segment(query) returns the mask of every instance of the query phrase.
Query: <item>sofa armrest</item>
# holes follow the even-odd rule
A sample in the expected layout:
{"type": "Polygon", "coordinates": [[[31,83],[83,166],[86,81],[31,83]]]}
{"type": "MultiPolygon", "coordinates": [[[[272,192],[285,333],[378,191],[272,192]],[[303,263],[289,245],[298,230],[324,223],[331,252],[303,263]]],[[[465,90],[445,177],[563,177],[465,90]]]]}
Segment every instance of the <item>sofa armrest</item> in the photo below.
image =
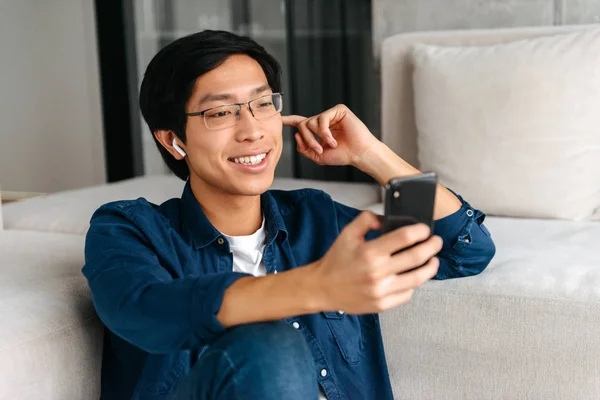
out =
{"type": "Polygon", "coordinates": [[[29,192],[10,192],[6,191],[2,192],[0,189],[0,230],[3,230],[2,206],[3,203],[8,203],[12,202],[26,199],[40,196],[45,193],[29,192]]]}

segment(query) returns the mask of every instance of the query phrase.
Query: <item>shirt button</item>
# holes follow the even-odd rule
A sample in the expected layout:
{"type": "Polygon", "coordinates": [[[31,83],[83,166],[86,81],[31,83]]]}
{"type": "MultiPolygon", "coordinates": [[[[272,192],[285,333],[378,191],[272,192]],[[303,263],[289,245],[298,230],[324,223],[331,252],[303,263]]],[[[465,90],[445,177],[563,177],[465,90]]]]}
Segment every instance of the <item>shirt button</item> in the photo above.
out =
{"type": "Polygon", "coordinates": [[[220,237],[217,239],[217,243],[220,245],[223,245],[224,243],[224,239],[220,237]]]}
{"type": "Polygon", "coordinates": [[[274,274],[277,274],[279,272],[276,270],[275,269],[274,274]]]}
{"type": "Polygon", "coordinates": [[[345,312],[343,310],[339,310],[338,313],[338,314],[343,315],[344,315],[345,312]]]}
{"type": "Polygon", "coordinates": [[[468,217],[472,217],[474,214],[473,210],[470,209],[466,211],[466,213],[468,217]]]}
{"type": "Polygon", "coordinates": [[[326,369],[322,369],[320,372],[320,374],[322,377],[326,377],[327,375],[327,371],[326,369]]]}
{"type": "Polygon", "coordinates": [[[293,322],[292,326],[296,329],[299,329],[300,328],[300,324],[297,322],[293,322]]]}

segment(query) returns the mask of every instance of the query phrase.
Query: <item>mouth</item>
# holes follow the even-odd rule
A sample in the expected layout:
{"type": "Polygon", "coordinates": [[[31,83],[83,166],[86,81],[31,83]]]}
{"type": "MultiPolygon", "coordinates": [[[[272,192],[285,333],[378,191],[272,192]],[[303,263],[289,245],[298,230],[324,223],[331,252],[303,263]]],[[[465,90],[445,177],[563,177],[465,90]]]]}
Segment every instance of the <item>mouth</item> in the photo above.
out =
{"type": "Polygon", "coordinates": [[[251,155],[242,156],[229,158],[228,160],[236,164],[248,166],[253,166],[260,165],[267,157],[270,152],[270,150],[267,152],[251,155]]]}

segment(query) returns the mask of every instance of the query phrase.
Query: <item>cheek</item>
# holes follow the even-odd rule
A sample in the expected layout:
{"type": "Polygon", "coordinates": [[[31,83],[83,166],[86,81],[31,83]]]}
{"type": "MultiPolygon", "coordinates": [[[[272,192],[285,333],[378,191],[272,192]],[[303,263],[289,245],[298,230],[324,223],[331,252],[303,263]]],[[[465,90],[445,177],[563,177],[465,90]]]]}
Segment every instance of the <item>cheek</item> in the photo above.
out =
{"type": "Polygon", "coordinates": [[[281,142],[282,136],[283,125],[282,122],[281,117],[277,117],[279,118],[275,118],[271,121],[270,119],[265,125],[265,129],[277,142],[281,142]]]}
{"type": "Polygon", "coordinates": [[[216,159],[221,157],[225,148],[227,143],[227,139],[226,135],[221,135],[215,132],[196,132],[188,136],[187,144],[189,152],[194,163],[199,164],[213,164],[216,159]]]}

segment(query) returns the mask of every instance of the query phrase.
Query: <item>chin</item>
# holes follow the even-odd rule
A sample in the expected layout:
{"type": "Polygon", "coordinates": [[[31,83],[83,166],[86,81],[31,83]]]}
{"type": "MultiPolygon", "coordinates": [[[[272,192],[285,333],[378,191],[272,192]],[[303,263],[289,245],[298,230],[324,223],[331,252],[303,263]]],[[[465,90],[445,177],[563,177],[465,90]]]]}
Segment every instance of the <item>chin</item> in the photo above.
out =
{"type": "Polygon", "coordinates": [[[262,195],[264,193],[270,188],[273,182],[273,177],[272,175],[269,177],[263,177],[260,179],[255,179],[249,180],[237,186],[237,190],[240,194],[250,196],[262,195]]]}

